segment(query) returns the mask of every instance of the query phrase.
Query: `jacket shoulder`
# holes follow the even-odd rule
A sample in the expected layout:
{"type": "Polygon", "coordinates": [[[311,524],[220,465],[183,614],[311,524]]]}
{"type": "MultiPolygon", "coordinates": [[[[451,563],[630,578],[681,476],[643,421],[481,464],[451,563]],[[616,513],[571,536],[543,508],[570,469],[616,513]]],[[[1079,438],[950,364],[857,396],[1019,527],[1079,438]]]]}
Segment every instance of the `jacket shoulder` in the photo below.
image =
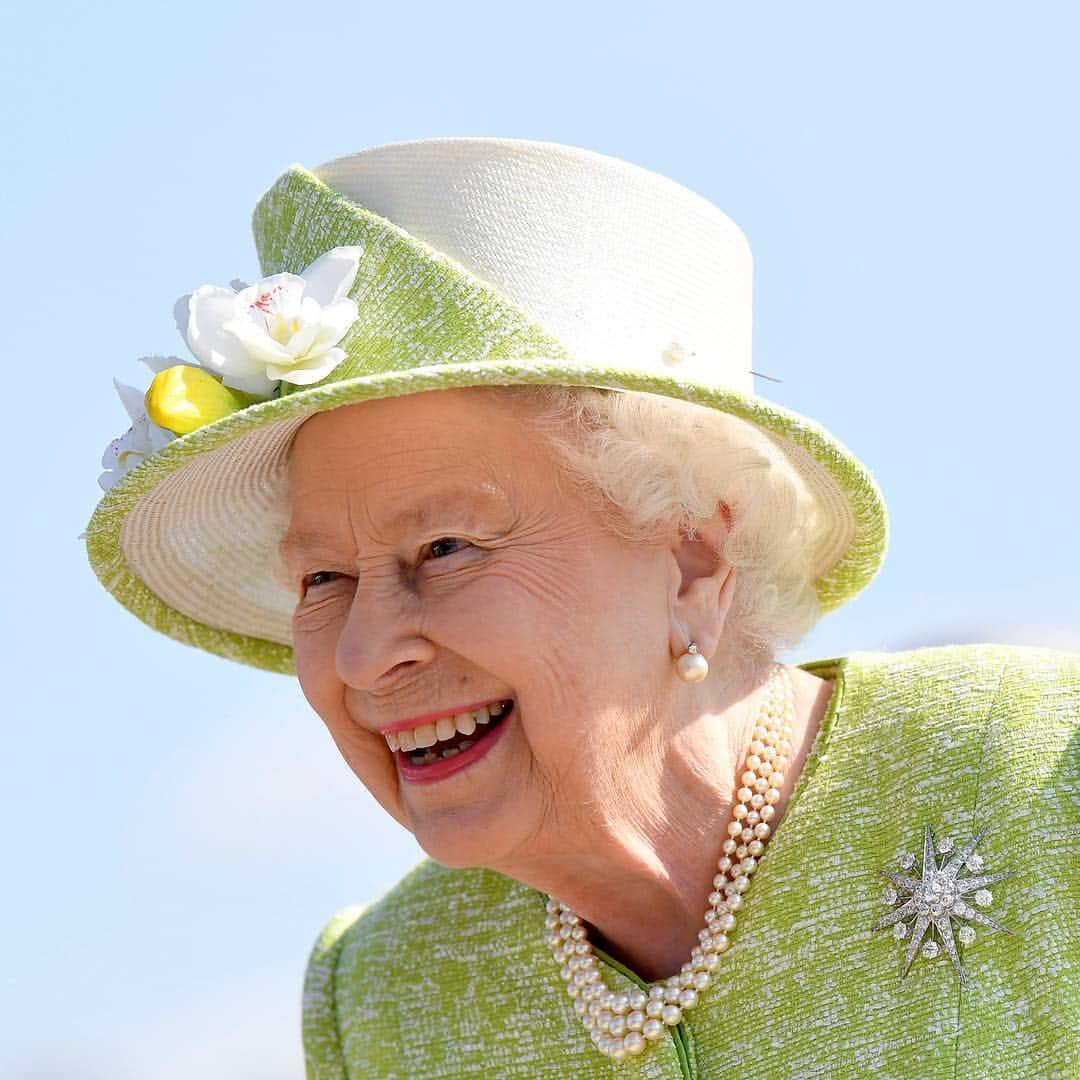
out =
{"type": "MultiPolygon", "coordinates": [[[[321,931],[309,958],[304,984],[303,1038],[308,1080],[343,1080],[348,1075],[415,1076],[417,1067],[430,1068],[430,1075],[457,1075],[464,1062],[452,1060],[451,1044],[429,1043],[424,1033],[426,1003],[438,1000],[447,1029],[456,1024],[455,1003],[464,1011],[461,1023],[478,1031],[474,999],[484,981],[483,975],[517,967],[524,978],[533,971],[532,957],[523,955],[521,935],[515,932],[523,921],[543,926],[543,896],[508,877],[480,868],[454,869],[426,857],[383,895],[367,906],[353,905],[337,913],[321,931]],[[448,1060],[436,1066],[435,1059],[445,1051],[448,1060]]],[[[481,1013],[487,1023],[499,1020],[499,1009],[489,1008],[481,1013]]],[[[534,951],[550,963],[550,957],[537,934],[534,951]]]]}

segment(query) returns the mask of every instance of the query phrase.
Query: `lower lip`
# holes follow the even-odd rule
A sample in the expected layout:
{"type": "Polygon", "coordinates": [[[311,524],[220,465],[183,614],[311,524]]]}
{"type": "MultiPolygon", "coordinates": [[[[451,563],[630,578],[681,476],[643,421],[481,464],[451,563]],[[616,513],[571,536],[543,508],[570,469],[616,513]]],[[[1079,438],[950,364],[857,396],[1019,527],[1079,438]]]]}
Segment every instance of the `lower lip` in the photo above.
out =
{"type": "Polygon", "coordinates": [[[403,778],[411,783],[422,784],[438,782],[467,768],[485,756],[500,740],[509,723],[513,718],[516,702],[504,716],[497,726],[469,748],[450,758],[445,758],[425,766],[413,765],[405,751],[398,751],[396,755],[399,772],[403,778]]]}

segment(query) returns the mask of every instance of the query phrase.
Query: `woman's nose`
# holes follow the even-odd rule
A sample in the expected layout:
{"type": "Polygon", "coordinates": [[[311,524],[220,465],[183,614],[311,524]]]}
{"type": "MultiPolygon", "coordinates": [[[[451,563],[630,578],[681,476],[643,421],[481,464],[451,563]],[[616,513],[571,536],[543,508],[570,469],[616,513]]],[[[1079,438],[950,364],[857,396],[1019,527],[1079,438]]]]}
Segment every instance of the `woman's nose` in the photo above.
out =
{"type": "Polygon", "coordinates": [[[408,668],[429,661],[435,654],[435,646],[421,633],[419,602],[404,590],[362,590],[358,585],[338,639],[335,658],[337,673],[344,684],[358,690],[377,690],[398,678],[408,668]]]}

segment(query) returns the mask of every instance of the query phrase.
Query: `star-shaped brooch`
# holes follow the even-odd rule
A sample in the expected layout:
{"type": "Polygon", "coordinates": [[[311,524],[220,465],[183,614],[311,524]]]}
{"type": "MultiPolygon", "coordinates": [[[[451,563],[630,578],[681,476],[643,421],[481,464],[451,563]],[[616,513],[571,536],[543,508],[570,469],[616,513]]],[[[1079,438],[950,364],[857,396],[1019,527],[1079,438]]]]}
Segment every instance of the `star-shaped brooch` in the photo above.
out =
{"type": "Polygon", "coordinates": [[[945,837],[935,845],[930,826],[925,826],[921,869],[915,853],[907,852],[899,857],[900,867],[911,874],[884,869],[879,872],[892,883],[885,889],[883,900],[892,910],[873,927],[875,931],[891,926],[897,941],[908,940],[901,978],[905,977],[921,944],[923,956],[929,959],[937,957],[943,948],[950,958],[961,983],[967,985],[953,932],[953,919],[958,923],[956,937],[965,948],[973,944],[976,935],[974,927],[959,920],[966,920],[1012,935],[1011,931],[967,902],[969,894],[977,907],[988,907],[994,901],[988,886],[1016,874],[1012,870],[983,875],[983,858],[974,851],[986,830],[982,830],[954,854],[954,842],[945,837]],[[973,876],[960,877],[961,868],[969,871],[973,876]],[[937,861],[937,853],[943,857],[941,866],[937,861]],[[910,915],[912,923],[904,922],[910,915]]]}

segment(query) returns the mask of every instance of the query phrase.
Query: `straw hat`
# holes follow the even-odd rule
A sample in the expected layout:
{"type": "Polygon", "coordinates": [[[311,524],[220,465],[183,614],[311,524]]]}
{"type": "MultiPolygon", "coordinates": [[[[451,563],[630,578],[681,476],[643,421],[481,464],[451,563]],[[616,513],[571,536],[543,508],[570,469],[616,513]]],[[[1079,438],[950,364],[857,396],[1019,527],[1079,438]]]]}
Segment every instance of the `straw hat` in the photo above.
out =
{"type": "Polygon", "coordinates": [[[813,547],[816,587],[823,610],[835,608],[863,588],[879,570],[888,540],[885,504],[867,468],[820,425],[754,394],[751,370],[751,252],[741,230],[717,206],[671,179],[622,160],[578,147],[515,138],[429,138],[379,146],[309,169],[287,168],[256,204],[252,227],[264,280],[252,286],[202,287],[176,305],[177,321],[195,358],[146,358],[158,373],[147,393],[119,386],[133,426],[105,452],[104,495],[85,532],[91,564],[104,586],[143,622],[181,641],[244,663],[282,672],[293,671],[290,622],[295,595],[281,576],[276,548],[287,523],[287,456],[291,439],[306,417],[346,404],[440,388],[535,383],[585,385],[666,395],[731,414],[759,427],[782,449],[820,507],[822,527],[813,547]]]}

